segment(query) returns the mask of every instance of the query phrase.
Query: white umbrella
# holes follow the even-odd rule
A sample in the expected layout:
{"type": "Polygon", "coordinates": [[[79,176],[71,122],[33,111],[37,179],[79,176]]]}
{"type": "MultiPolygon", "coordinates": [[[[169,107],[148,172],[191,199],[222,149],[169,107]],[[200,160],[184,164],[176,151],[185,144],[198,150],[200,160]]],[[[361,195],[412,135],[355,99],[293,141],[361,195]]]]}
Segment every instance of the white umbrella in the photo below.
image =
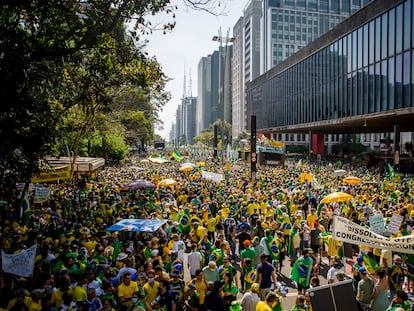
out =
{"type": "Polygon", "coordinates": [[[335,170],[332,174],[333,176],[338,177],[345,175],[347,172],[348,171],[341,169],[337,169],[339,170],[335,170]]]}

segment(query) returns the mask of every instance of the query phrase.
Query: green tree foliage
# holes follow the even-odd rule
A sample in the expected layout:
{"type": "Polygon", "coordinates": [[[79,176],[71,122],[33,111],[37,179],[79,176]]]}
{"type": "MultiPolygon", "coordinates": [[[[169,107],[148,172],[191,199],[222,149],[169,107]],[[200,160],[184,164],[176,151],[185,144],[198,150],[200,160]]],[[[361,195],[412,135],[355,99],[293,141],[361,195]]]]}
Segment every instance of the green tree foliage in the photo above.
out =
{"type": "MultiPolygon", "coordinates": [[[[142,89],[143,94],[157,99],[162,104],[164,95],[157,98],[165,83],[162,71],[155,59],[150,59],[140,48],[139,40],[154,29],[150,19],[155,15],[165,13],[171,17],[161,28],[165,31],[171,30],[175,24],[174,8],[168,0],[106,0],[94,1],[72,0],[50,0],[46,1],[32,0],[5,0],[0,3],[0,95],[2,99],[0,118],[0,184],[13,184],[17,180],[28,180],[37,169],[38,160],[50,152],[58,134],[67,124],[61,125],[63,118],[73,114],[73,107],[80,110],[89,120],[84,119],[81,129],[77,129],[77,137],[71,148],[74,152],[77,148],[76,140],[79,144],[91,128],[99,113],[107,113],[113,101],[117,86],[131,85],[142,89]],[[132,27],[125,28],[127,24],[132,27]]],[[[196,9],[212,10],[216,7],[223,8],[222,4],[227,0],[184,0],[184,3],[196,9]]]]}

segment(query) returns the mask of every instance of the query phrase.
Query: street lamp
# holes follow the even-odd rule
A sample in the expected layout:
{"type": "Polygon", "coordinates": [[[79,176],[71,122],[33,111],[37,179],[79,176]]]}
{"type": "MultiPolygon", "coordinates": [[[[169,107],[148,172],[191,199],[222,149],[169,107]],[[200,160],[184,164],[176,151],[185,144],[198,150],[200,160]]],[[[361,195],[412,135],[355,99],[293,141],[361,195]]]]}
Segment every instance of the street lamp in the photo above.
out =
{"type": "MultiPolygon", "coordinates": [[[[225,83],[226,73],[230,76],[230,70],[226,71],[228,63],[229,54],[228,49],[228,44],[234,42],[235,38],[229,36],[230,29],[227,30],[227,36],[222,36],[220,27],[218,35],[213,36],[212,41],[219,42],[219,83],[218,106],[220,107],[219,114],[219,118],[222,120],[221,127],[222,153],[221,158],[222,164],[224,161],[225,139],[225,126],[226,116],[230,122],[231,120],[231,113],[230,104],[229,100],[226,100],[224,89],[225,83]],[[224,44],[224,52],[223,49],[223,42],[224,44]],[[226,108],[228,111],[227,113],[226,108]]],[[[227,93],[227,98],[230,98],[227,93]]]]}

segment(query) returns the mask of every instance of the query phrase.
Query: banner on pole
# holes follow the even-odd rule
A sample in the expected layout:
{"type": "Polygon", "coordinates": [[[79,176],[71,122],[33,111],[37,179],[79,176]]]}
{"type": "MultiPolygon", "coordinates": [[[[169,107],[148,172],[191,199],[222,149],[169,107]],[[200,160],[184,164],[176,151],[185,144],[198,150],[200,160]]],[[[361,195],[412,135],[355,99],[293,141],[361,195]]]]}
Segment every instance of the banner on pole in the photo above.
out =
{"type": "Polygon", "coordinates": [[[2,249],[2,268],[5,273],[9,273],[14,274],[19,276],[28,277],[32,275],[34,267],[37,246],[36,244],[25,250],[23,250],[17,254],[7,254],[2,249]]]}
{"type": "Polygon", "coordinates": [[[343,217],[335,216],[334,219],[333,233],[332,235],[333,239],[340,241],[358,245],[362,245],[380,249],[387,249],[398,252],[414,254],[414,235],[405,236],[396,238],[388,238],[380,235],[372,231],[368,228],[359,225],[343,217]]]}

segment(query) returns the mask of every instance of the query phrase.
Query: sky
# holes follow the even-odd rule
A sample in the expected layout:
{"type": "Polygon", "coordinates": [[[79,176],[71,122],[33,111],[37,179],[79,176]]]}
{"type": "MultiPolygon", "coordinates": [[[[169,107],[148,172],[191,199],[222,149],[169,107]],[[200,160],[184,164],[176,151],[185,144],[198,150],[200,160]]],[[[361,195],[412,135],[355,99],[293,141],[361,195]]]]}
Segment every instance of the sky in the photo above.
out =
{"type": "MultiPolygon", "coordinates": [[[[163,35],[162,32],[155,32],[146,38],[149,40],[147,50],[151,56],[155,56],[160,64],[164,72],[172,80],[167,84],[166,89],[172,94],[172,99],[165,105],[163,110],[160,114],[160,118],[163,122],[163,129],[156,128],[154,132],[167,140],[172,125],[175,121],[176,110],[183,96],[184,86],[184,75],[186,75],[187,85],[187,91],[191,73],[192,86],[191,89],[193,96],[197,96],[197,70],[198,64],[201,58],[209,55],[219,48],[219,42],[212,41],[213,36],[218,36],[220,27],[222,37],[227,36],[228,29],[231,37],[233,33],[233,28],[237,21],[243,14],[243,10],[248,2],[248,0],[226,0],[225,15],[215,16],[207,12],[190,10],[184,6],[182,0],[172,0],[172,3],[176,3],[179,7],[175,14],[176,16],[176,25],[172,32],[163,35]]],[[[171,17],[160,16],[155,22],[170,21],[171,17]]]]}

